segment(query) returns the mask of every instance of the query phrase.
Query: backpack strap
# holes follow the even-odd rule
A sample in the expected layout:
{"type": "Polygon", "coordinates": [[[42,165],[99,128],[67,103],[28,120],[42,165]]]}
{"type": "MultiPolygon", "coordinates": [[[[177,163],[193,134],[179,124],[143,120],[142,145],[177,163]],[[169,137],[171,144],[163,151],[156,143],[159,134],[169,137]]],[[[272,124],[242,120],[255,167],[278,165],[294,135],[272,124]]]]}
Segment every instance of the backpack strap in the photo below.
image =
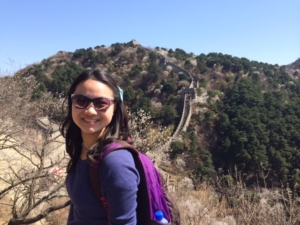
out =
{"type": "Polygon", "coordinates": [[[101,185],[100,180],[99,173],[103,160],[113,151],[121,149],[126,149],[130,151],[133,155],[138,156],[138,151],[131,146],[131,145],[124,141],[118,140],[112,144],[102,152],[98,160],[99,160],[97,164],[95,165],[90,165],[89,168],[89,177],[92,190],[97,199],[102,203],[106,211],[107,216],[109,225],[110,225],[110,214],[107,201],[104,197],[101,192],[101,185]]]}

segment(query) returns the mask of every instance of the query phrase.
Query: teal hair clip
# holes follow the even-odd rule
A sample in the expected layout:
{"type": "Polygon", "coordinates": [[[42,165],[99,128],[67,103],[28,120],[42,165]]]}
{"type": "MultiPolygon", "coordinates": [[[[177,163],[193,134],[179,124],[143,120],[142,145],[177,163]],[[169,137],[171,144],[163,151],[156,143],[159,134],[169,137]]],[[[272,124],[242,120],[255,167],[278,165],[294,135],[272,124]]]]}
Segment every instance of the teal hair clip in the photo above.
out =
{"type": "Polygon", "coordinates": [[[123,90],[118,86],[120,98],[121,102],[123,102],[123,90]]]}

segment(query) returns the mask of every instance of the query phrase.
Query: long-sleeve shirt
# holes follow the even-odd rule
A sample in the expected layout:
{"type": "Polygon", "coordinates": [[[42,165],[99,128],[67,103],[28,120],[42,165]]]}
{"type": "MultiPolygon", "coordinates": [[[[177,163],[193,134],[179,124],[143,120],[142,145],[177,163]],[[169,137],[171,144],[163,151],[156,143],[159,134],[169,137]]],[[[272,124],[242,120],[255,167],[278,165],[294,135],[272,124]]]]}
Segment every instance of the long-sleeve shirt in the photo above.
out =
{"type": "MultiPolygon", "coordinates": [[[[126,150],[118,150],[110,153],[104,160],[99,173],[101,184],[101,189],[102,195],[107,199],[110,216],[110,225],[136,225],[136,219],[137,195],[138,185],[140,181],[140,177],[135,165],[132,154],[126,150]]],[[[66,187],[71,200],[70,210],[67,225],[108,225],[108,220],[106,211],[102,204],[95,196],[92,190],[88,172],[89,166],[87,160],[83,160],[79,159],[76,166],[76,170],[68,174],[66,180],[66,187]]]]}

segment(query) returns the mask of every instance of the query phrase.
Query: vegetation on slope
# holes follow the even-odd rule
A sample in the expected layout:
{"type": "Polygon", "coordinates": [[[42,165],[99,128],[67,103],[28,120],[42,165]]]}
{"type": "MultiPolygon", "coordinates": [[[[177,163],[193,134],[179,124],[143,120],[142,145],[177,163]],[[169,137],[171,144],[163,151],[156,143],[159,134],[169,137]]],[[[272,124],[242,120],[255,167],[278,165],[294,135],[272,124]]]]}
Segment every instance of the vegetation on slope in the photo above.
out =
{"type": "Polygon", "coordinates": [[[174,50],[163,48],[148,49],[130,42],[113,44],[109,47],[98,46],[94,48],[78,49],[74,52],[61,52],[56,55],[44,60],[39,64],[33,65],[21,71],[25,78],[33,74],[39,83],[34,91],[33,98],[39,98],[42,92],[50,92],[56,95],[64,95],[73,78],[84,69],[89,68],[93,69],[98,68],[105,70],[112,74],[125,91],[125,99],[126,103],[132,111],[142,110],[149,112],[154,122],[158,124],[176,126],[179,121],[182,109],[181,96],[181,90],[188,86],[189,78],[180,73],[176,73],[161,63],[160,59],[164,57],[181,67],[191,72],[199,82],[199,86],[196,91],[198,97],[207,92],[208,98],[207,102],[194,102],[194,111],[190,125],[186,132],[182,134],[182,140],[171,145],[173,158],[186,156],[182,159],[189,161],[187,169],[195,180],[206,180],[212,174],[222,173],[230,174],[235,166],[242,175],[247,183],[262,182],[266,180],[269,186],[277,185],[278,182],[289,183],[295,188],[300,181],[299,172],[299,162],[300,158],[299,147],[300,136],[299,131],[300,107],[299,103],[300,89],[298,78],[298,70],[288,69],[284,66],[272,65],[220,53],[201,54],[197,56],[178,48],[174,50]]]}
{"type": "Polygon", "coordinates": [[[178,203],[184,215],[183,224],[192,222],[205,224],[209,212],[216,218],[222,218],[221,212],[225,215],[233,215],[237,223],[254,224],[260,223],[297,224],[299,220],[299,200],[295,194],[299,189],[299,144],[300,88],[298,79],[299,73],[299,60],[293,64],[285,66],[272,65],[219,53],[201,54],[197,56],[178,48],[174,50],[163,48],[148,49],[134,43],[115,43],[109,47],[98,46],[94,48],[78,49],[74,52],[61,52],[44,60],[40,63],[32,65],[21,70],[13,77],[0,78],[2,108],[0,128],[1,154],[6,153],[8,149],[28,161],[28,165],[23,162],[20,170],[16,170],[15,160],[6,160],[14,156],[10,153],[1,159],[3,166],[11,171],[1,178],[6,188],[0,191],[1,201],[11,188],[15,190],[12,206],[13,218],[7,218],[13,224],[36,221],[48,214],[50,209],[55,210],[65,206],[67,202],[52,203],[49,199],[60,198],[66,194],[55,190],[61,190],[61,180],[54,179],[55,175],[49,173],[49,168],[60,165],[61,158],[54,157],[45,165],[45,161],[53,152],[53,144],[59,144],[51,128],[44,130],[37,129],[35,118],[48,115],[52,120],[59,122],[61,118],[60,97],[64,96],[72,80],[83,70],[99,68],[110,72],[125,91],[125,100],[131,111],[149,113],[154,124],[168,125],[168,129],[140,131],[141,126],[137,125],[135,136],[141,142],[135,142],[139,146],[143,146],[148,150],[153,147],[151,141],[162,140],[160,136],[169,135],[172,129],[178,125],[182,109],[181,91],[189,86],[190,78],[161,63],[163,58],[191,72],[198,81],[199,87],[195,89],[196,97],[193,103],[193,114],[187,131],[181,133],[181,139],[172,142],[170,155],[172,160],[184,160],[186,165],[182,175],[189,175],[193,180],[197,190],[197,195],[210,196],[209,200],[205,201],[199,197],[190,200],[192,191],[187,192],[185,187],[183,194],[177,189],[178,203]],[[272,198],[265,197],[260,190],[250,190],[244,186],[244,182],[249,185],[256,183],[256,187],[269,187],[288,184],[296,191],[291,193],[289,188],[282,189],[282,193],[272,198]],[[41,208],[41,214],[30,214],[43,202],[48,202],[50,208],[41,208]],[[193,216],[186,212],[186,206],[194,205],[193,216]],[[44,192],[48,187],[44,178],[51,183],[51,192],[44,192]],[[214,188],[205,184],[214,181],[214,188]],[[11,142],[18,137],[21,142],[11,142]],[[207,206],[199,205],[199,200],[207,206]],[[40,198],[46,193],[46,197],[40,198]]]}

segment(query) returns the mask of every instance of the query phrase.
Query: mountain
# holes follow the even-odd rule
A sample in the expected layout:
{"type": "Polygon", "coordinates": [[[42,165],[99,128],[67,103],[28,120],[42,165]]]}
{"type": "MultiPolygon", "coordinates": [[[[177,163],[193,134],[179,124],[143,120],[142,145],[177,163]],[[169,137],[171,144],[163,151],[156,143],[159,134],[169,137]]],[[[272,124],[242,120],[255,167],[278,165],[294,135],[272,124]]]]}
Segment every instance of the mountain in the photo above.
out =
{"type": "Polygon", "coordinates": [[[208,180],[220,174],[227,174],[233,176],[235,170],[247,184],[263,183],[271,187],[281,182],[296,187],[300,180],[300,153],[299,149],[300,141],[300,98],[299,71],[300,59],[289,65],[283,66],[273,65],[220,53],[214,53],[195,55],[178,48],[174,50],[161,47],[153,49],[144,47],[134,40],[127,43],[115,43],[108,47],[103,45],[84,49],[78,49],[74,52],[67,52],[61,51],[37,64],[31,65],[21,70],[17,74],[26,78],[35,78],[39,84],[34,91],[32,99],[39,99],[44,92],[51,92],[54,96],[65,95],[68,85],[79,73],[88,68],[105,70],[113,76],[124,90],[125,102],[132,111],[142,109],[150,113],[154,122],[163,126],[181,127],[181,121],[187,122],[180,130],[180,134],[173,139],[170,155],[172,159],[184,161],[186,166],[183,172],[188,174],[195,180],[208,180]],[[184,116],[186,106],[190,106],[189,111],[184,116]]]}

